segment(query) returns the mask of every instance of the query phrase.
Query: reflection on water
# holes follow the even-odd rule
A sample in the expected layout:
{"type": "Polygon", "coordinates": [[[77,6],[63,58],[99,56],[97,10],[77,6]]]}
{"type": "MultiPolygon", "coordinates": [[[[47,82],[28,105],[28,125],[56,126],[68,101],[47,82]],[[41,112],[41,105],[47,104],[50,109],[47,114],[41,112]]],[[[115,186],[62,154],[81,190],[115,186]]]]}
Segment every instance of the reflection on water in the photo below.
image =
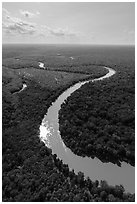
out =
{"type": "Polygon", "coordinates": [[[71,60],[75,59],[73,58],[75,57],[70,57],[71,60]]]}
{"type": "Polygon", "coordinates": [[[44,63],[40,62],[39,63],[39,67],[45,69],[44,63]]]}
{"type": "Polygon", "coordinates": [[[26,83],[25,85],[24,83],[22,88],[18,93],[24,90],[27,86],[26,83]]]}
{"type": "Polygon", "coordinates": [[[23,84],[22,89],[13,93],[14,94],[22,92],[27,86],[26,84],[23,84]]]}
{"type": "Polygon", "coordinates": [[[135,189],[134,190],[135,184],[135,168],[128,164],[124,162],[123,161],[121,167],[118,166],[112,163],[102,163],[99,159],[95,158],[94,159],[87,157],[81,157],[74,154],[70,149],[66,147],[61,138],[59,130],[59,124],[58,113],[61,107],[61,105],[68,96],[83,85],[84,84],[89,82],[90,81],[95,81],[102,80],[111,76],[116,72],[112,69],[106,67],[104,67],[110,71],[104,76],[97,79],[85,81],[86,82],[80,82],[71,87],[58,97],[58,98],[51,106],[48,110],[47,115],[45,115],[41,125],[40,126],[40,136],[39,134],[40,139],[44,142],[46,146],[50,147],[52,149],[52,153],[57,155],[63,162],[63,163],[68,164],[68,165],[70,169],[74,169],[75,173],[78,173],[79,171],[83,172],[86,177],[88,176],[90,177],[92,181],[99,180],[105,180],[107,181],[109,185],[118,185],[122,184],[124,187],[126,192],[134,193],[135,189]]]}

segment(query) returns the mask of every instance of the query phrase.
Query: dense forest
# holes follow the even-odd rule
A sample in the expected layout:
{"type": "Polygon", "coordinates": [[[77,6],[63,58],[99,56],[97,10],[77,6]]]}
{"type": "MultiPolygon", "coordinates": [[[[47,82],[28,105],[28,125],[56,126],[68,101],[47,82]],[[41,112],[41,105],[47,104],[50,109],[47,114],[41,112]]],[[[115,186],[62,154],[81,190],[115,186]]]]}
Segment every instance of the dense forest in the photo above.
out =
{"type": "MultiPolygon", "coordinates": [[[[46,147],[42,141],[41,143],[38,136],[39,134],[39,127],[44,116],[52,102],[69,86],[70,86],[80,79],[76,78],[73,80],[67,81],[66,85],[61,83],[60,86],[55,83],[52,87],[45,85],[45,82],[38,83],[35,76],[31,78],[24,77],[24,75],[18,76],[16,71],[7,75],[8,71],[4,75],[5,68],[3,72],[2,109],[2,186],[2,198],[3,202],[21,202],[64,201],[72,202],[81,201],[85,202],[89,201],[94,202],[108,202],[106,201],[115,202],[123,201],[127,202],[131,202],[135,201],[135,194],[125,193],[124,186],[109,186],[106,181],[97,181],[93,182],[88,178],[84,178],[83,172],[79,172],[77,176],[73,171],[69,169],[68,165],[62,163],[62,161],[58,158],[56,154],[52,154],[52,150],[46,147]],[[26,83],[27,87],[23,92],[13,94],[22,87],[22,83],[26,83]]],[[[128,148],[130,161],[132,161],[133,145],[133,140],[130,139],[130,147],[128,148]]],[[[75,94],[78,95],[79,91],[83,94],[84,97],[89,94],[89,99],[91,89],[83,91],[82,90],[85,86],[75,94]],[[87,93],[84,95],[84,91],[87,93]]],[[[133,121],[130,119],[130,129],[126,128],[129,134],[133,128],[133,121]]],[[[98,84],[93,84],[98,92],[97,97],[99,97],[100,87],[98,84]]],[[[125,82],[126,88],[129,88],[129,92],[130,94],[132,81],[131,84],[125,82]]],[[[87,105],[91,105],[89,100],[89,104],[85,103],[84,106],[82,104],[82,110],[86,108],[87,105]]],[[[60,117],[64,117],[64,110],[65,106],[63,104],[63,108],[60,117]]],[[[82,120],[88,113],[81,112],[82,120]]],[[[106,90],[111,91],[107,87],[108,82],[104,82],[104,89],[106,85],[106,90]]],[[[131,117],[132,115],[132,108],[134,100],[133,99],[130,108],[131,117]]],[[[97,74],[96,77],[102,76],[102,72],[97,74]]],[[[81,119],[76,118],[77,123],[78,125],[81,119]]],[[[72,127],[73,131],[76,125],[75,122],[72,127]]],[[[125,146],[126,141],[122,142],[125,150],[125,146]]],[[[61,120],[61,134],[63,124],[61,120]]],[[[80,106],[80,101],[75,105],[80,106]]],[[[65,143],[66,143],[66,139],[62,136],[65,143]]],[[[130,95],[134,94],[133,89],[130,95]]],[[[65,118],[68,124],[69,119],[65,118]]],[[[87,86],[93,86],[91,83],[87,86]]],[[[107,97],[107,94],[101,97],[107,97]]],[[[124,87],[121,91],[123,94],[124,87]]],[[[76,138],[74,134],[72,138],[76,138]]],[[[8,72],[11,72],[10,67],[8,72]]],[[[47,76],[48,79],[48,72],[46,72],[47,76]]],[[[75,147],[74,142],[72,147],[75,147]]],[[[74,113],[72,116],[74,120],[74,113]]],[[[52,79],[50,83],[54,81],[52,79]]],[[[123,123],[123,129],[125,126],[123,123]]],[[[87,125],[85,129],[87,131],[87,125]]],[[[68,106],[70,107],[71,102],[68,106]]],[[[112,122],[111,121],[113,127],[113,120],[112,122]]],[[[71,147],[72,150],[75,150],[71,147]]]]}
{"type": "Polygon", "coordinates": [[[98,157],[101,161],[106,162],[112,162],[121,165],[121,161],[125,161],[129,163],[134,166],[135,164],[135,131],[134,133],[135,125],[135,118],[134,113],[135,101],[134,97],[135,93],[134,80],[134,67],[128,67],[124,66],[117,69],[117,74],[110,78],[103,81],[86,84],[70,96],[65,102],[62,106],[60,112],[60,129],[61,135],[66,145],[75,153],[83,156],[98,157]]]}
{"type": "Polygon", "coordinates": [[[73,170],[71,172],[67,165],[63,164],[61,160],[58,159],[56,155],[52,155],[52,150],[43,145],[45,143],[40,142],[38,136],[38,127],[45,111],[53,99],[52,97],[48,100],[52,93],[49,90],[43,89],[33,82],[28,82],[28,88],[17,97],[15,102],[15,97],[9,92],[3,89],[3,201],[8,201],[12,202],[19,201],[91,201],[134,201],[134,195],[124,192],[123,186],[109,186],[105,181],[101,181],[99,186],[99,181],[92,182],[89,178],[84,180],[84,175],[80,171],[78,175],[76,175],[73,170]],[[43,106],[40,106],[42,102],[43,106]]]}

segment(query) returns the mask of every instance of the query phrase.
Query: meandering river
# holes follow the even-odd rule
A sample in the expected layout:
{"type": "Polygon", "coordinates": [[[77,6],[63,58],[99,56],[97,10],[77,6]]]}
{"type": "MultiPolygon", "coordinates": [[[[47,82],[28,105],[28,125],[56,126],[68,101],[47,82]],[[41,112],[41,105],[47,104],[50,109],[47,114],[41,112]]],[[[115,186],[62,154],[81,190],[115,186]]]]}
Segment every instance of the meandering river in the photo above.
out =
{"type": "MultiPolygon", "coordinates": [[[[109,185],[118,185],[122,184],[124,187],[126,192],[134,193],[135,191],[135,168],[129,164],[122,162],[121,168],[115,164],[108,162],[110,163],[102,163],[99,159],[95,158],[94,159],[87,157],[81,157],[76,155],[68,148],[66,146],[62,140],[60,135],[58,114],[61,107],[61,105],[72,93],[78,89],[83,85],[86,83],[93,82],[105,79],[110,77],[115,74],[115,70],[112,69],[107,67],[103,67],[105,68],[109,71],[107,74],[102,77],[95,79],[77,83],[73,86],[68,89],[58,97],[56,101],[52,103],[43,119],[39,129],[40,129],[40,136],[39,134],[40,140],[44,142],[46,146],[50,147],[52,149],[52,153],[57,155],[57,157],[61,159],[63,163],[68,164],[68,165],[70,169],[74,169],[75,173],[77,173],[80,171],[84,173],[85,177],[89,176],[93,181],[98,180],[105,180],[107,181],[109,185]]],[[[14,94],[19,93],[24,90],[27,86],[28,85],[24,84],[23,85],[22,89],[16,92],[14,92],[14,94]]],[[[41,65],[44,67],[44,64],[41,65]]]]}
{"type": "Polygon", "coordinates": [[[68,148],[66,146],[62,140],[60,135],[59,126],[59,111],[61,107],[61,105],[71,94],[72,93],[81,87],[83,84],[96,81],[103,80],[106,78],[110,77],[116,73],[113,69],[107,67],[103,67],[109,71],[105,76],[96,79],[84,81],[85,82],[79,82],[73,86],[69,88],[63,93],[58,97],[56,101],[52,103],[43,119],[39,129],[40,131],[40,135],[39,133],[40,140],[44,142],[46,146],[50,147],[52,149],[52,153],[58,155],[56,156],[64,162],[62,163],[68,164],[68,165],[70,169],[74,169],[75,173],[77,173],[80,171],[84,173],[85,177],[89,176],[91,180],[95,181],[96,180],[105,180],[107,181],[109,185],[118,185],[122,184],[124,187],[126,192],[134,193],[135,191],[135,168],[129,164],[122,162],[121,168],[115,164],[108,162],[110,163],[102,163],[99,159],[95,158],[94,159],[87,157],[81,157],[76,155],[68,148]]]}
{"type": "Polygon", "coordinates": [[[135,168],[129,164],[122,162],[121,168],[115,164],[108,162],[110,163],[102,163],[99,159],[95,158],[94,159],[87,157],[81,157],[76,155],[68,148],[66,146],[61,138],[59,128],[59,111],[61,107],[61,105],[71,94],[72,93],[78,89],[84,84],[86,83],[93,82],[106,79],[106,78],[110,77],[116,73],[113,69],[107,67],[103,67],[108,70],[108,72],[105,76],[95,79],[77,83],[73,86],[69,88],[63,93],[58,97],[56,101],[52,103],[43,119],[39,129],[40,131],[40,135],[39,133],[40,140],[44,142],[46,146],[50,147],[52,149],[52,153],[58,155],[56,156],[64,162],[62,163],[68,164],[68,165],[70,169],[74,169],[75,173],[77,173],[80,171],[84,173],[85,177],[89,176],[91,180],[95,181],[96,180],[105,180],[107,181],[109,185],[118,185],[122,184],[124,187],[126,192],[134,193],[135,191],[135,168]]]}
{"type": "MultiPolygon", "coordinates": [[[[59,129],[59,111],[61,107],[61,105],[72,93],[78,89],[83,85],[86,83],[93,82],[101,80],[103,80],[110,77],[116,73],[113,69],[107,67],[103,67],[108,70],[108,73],[102,77],[94,79],[76,83],[76,84],[69,88],[58,97],[56,101],[52,103],[43,119],[39,129],[40,133],[39,136],[40,140],[44,142],[46,146],[47,146],[52,149],[52,153],[58,155],[56,156],[64,162],[62,163],[68,164],[69,168],[74,170],[76,174],[80,171],[84,173],[85,177],[89,177],[93,181],[97,180],[101,181],[102,180],[106,180],[109,185],[118,185],[122,184],[124,187],[126,192],[134,193],[135,191],[135,168],[129,164],[122,162],[121,168],[115,164],[108,162],[110,163],[103,163],[97,158],[91,159],[93,158],[77,156],[68,148],[66,146],[61,138],[60,132],[59,129]]],[[[28,85],[24,84],[23,85],[22,89],[13,93],[14,94],[19,93],[24,90],[27,86],[28,85]]],[[[40,68],[45,68],[44,63],[39,64],[40,68]]]]}

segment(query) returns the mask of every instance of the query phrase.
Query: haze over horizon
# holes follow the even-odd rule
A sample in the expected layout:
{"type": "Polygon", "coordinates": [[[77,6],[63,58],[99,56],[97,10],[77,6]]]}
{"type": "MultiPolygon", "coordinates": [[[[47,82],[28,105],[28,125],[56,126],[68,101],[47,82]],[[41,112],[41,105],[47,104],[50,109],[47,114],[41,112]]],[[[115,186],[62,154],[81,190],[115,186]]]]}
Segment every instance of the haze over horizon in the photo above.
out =
{"type": "Polygon", "coordinates": [[[34,2],[17,2],[19,3],[11,2],[3,2],[2,25],[2,44],[14,43],[35,44],[70,44],[113,45],[135,45],[135,2],[127,2],[121,3],[117,2],[109,3],[111,2],[99,3],[90,2],[86,3],[82,2],[75,3],[77,2],[50,2],[52,3],[46,2],[34,2]]]}

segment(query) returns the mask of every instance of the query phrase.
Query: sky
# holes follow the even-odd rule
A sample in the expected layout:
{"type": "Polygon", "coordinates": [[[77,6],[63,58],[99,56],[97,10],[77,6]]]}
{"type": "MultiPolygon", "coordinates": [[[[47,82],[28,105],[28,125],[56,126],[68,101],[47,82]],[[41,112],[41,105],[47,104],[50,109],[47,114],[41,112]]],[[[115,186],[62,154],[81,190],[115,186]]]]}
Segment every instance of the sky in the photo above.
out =
{"type": "Polygon", "coordinates": [[[135,2],[106,2],[102,3],[98,2],[43,2],[3,2],[2,5],[2,43],[26,43],[59,44],[95,44],[102,45],[100,44],[113,45],[135,45],[135,2]]]}

